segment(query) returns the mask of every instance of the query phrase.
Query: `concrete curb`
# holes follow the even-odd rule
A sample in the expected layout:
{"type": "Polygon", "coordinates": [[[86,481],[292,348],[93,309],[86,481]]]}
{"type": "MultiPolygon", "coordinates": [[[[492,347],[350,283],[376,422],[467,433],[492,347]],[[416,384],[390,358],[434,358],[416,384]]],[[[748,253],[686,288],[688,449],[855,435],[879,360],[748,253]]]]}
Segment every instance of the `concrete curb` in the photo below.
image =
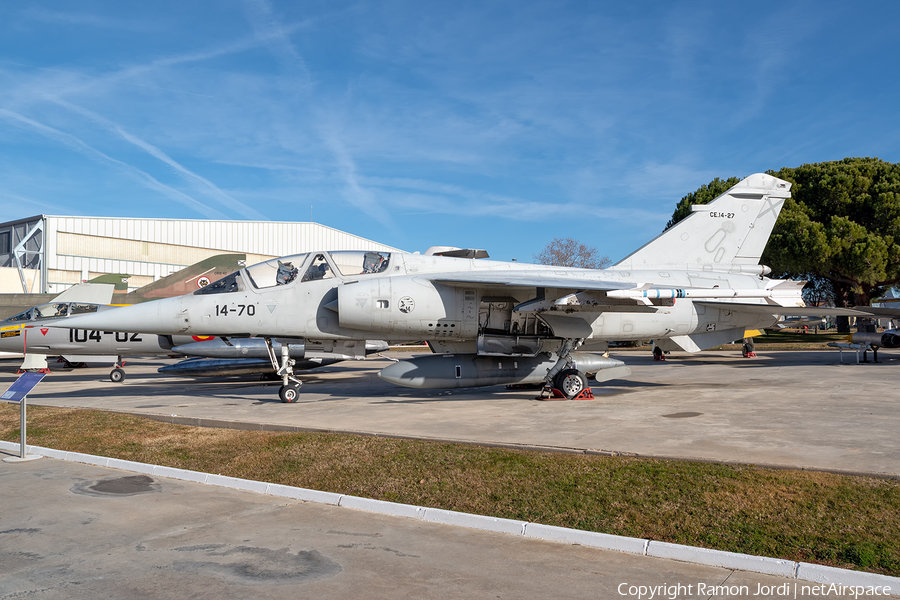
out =
{"type": "Polygon", "coordinates": [[[532,523],[528,523],[525,528],[524,536],[533,538],[577,545],[582,545],[602,549],[611,550],[633,554],[646,555],[648,540],[578,530],[532,523]]]}
{"type": "MultiPolygon", "coordinates": [[[[900,591],[900,578],[786,560],[721,551],[538,524],[383,501],[217,475],[32,446],[26,446],[26,453],[175,479],[305,501],[332,505],[381,514],[538,539],[692,563],[777,576],[823,584],[856,587],[889,587],[895,597],[900,591]]],[[[19,444],[0,440],[0,450],[19,454],[19,444]]]]}
{"type": "MultiPolygon", "coordinates": [[[[797,563],[789,560],[764,557],[706,549],[656,541],[649,541],[646,554],[655,557],[686,561],[694,563],[766,574],[789,578],[795,578],[795,574],[797,563]]],[[[838,569],[845,572],[849,571],[838,569]]]]}

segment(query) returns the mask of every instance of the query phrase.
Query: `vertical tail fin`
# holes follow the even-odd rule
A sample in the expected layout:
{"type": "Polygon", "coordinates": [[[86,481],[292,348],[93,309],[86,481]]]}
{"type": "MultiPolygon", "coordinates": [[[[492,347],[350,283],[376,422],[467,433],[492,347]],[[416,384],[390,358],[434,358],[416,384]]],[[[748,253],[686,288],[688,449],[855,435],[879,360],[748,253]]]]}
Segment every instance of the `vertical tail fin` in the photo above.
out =
{"type": "Polygon", "coordinates": [[[637,269],[675,266],[701,268],[705,265],[722,268],[732,265],[757,265],[785,200],[790,197],[790,183],[763,173],[749,176],[706,205],[692,207],[694,212],[616,264],[613,268],[626,269],[637,269]]]}
{"type": "Polygon", "coordinates": [[[246,266],[246,254],[221,254],[212,256],[129,293],[122,300],[122,304],[134,304],[160,298],[167,298],[192,292],[246,266]]]}

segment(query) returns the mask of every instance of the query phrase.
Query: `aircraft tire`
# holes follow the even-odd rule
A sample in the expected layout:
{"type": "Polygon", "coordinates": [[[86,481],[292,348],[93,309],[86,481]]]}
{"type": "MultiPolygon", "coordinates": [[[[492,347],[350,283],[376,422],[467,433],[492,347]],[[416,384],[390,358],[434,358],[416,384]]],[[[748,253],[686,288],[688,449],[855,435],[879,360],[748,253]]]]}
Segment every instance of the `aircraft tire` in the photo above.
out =
{"type": "Polygon", "coordinates": [[[111,381],[117,383],[123,382],[126,376],[123,369],[117,367],[111,371],[109,376],[111,381]]]}
{"type": "Polygon", "coordinates": [[[555,385],[556,389],[563,393],[566,397],[571,399],[575,397],[587,388],[587,380],[584,374],[576,369],[567,369],[560,372],[555,379],[555,385]]]}
{"type": "Polygon", "coordinates": [[[279,391],[279,397],[283,403],[292,403],[296,401],[299,395],[299,386],[295,385],[283,385],[279,391]]]}

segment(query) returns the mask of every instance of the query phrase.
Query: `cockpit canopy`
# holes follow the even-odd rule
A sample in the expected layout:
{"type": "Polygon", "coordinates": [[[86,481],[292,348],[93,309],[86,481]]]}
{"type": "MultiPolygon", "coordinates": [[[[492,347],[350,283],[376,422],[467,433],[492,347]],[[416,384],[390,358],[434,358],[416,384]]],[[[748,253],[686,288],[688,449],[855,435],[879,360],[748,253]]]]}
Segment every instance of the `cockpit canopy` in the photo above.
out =
{"type": "Polygon", "coordinates": [[[390,260],[390,253],[370,251],[337,251],[329,252],[304,253],[273,259],[247,267],[245,270],[234,273],[194,292],[195,295],[226,293],[243,290],[246,284],[258,289],[266,289],[290,284],[299,279],[301,284],[310,281],[339,277],[343,278],[367,274],[383,273],[387,270],[390,260]]]}
{"type": "Polygon", "coordinates": [[[7,319],[10,322],[19,322],[57,318],[64,317],[71,315],[91,313],[98,311],[99,305],[95,304],[76,302],[52,302],[34,307],[7,319]]]}

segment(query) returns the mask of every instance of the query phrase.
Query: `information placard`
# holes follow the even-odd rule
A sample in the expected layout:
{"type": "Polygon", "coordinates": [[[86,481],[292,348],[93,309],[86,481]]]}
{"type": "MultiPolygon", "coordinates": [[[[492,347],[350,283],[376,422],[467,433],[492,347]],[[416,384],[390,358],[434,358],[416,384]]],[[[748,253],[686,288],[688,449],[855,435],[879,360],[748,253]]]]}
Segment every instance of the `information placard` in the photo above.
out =
{"type": "Polygon", "coordinates": [[[44,377],[46,373],[30,372],[26,372],[21,375],[10,387],[7,391],[0,396],[0,401],[13,402],[20,402],[44,377]]]}

